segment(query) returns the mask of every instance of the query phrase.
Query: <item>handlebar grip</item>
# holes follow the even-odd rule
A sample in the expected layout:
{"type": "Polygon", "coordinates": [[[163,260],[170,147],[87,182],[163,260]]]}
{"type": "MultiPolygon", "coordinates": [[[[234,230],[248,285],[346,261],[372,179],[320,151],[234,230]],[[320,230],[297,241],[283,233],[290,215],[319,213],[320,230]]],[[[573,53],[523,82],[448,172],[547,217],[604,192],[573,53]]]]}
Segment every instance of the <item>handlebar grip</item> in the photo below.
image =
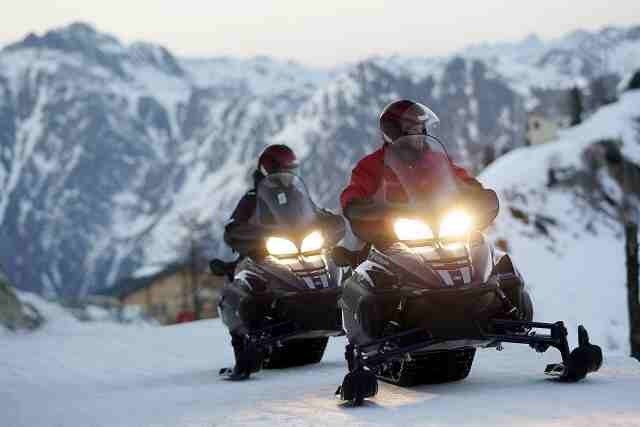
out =
{"type": "Polygon", "coordinates": [[[373,203],[354,203],[347,206],[344,212],[345,216],[351,220],[372,221],[380,221],[385,219],[389,215],[390,211],[389,207],[373,203]]]}

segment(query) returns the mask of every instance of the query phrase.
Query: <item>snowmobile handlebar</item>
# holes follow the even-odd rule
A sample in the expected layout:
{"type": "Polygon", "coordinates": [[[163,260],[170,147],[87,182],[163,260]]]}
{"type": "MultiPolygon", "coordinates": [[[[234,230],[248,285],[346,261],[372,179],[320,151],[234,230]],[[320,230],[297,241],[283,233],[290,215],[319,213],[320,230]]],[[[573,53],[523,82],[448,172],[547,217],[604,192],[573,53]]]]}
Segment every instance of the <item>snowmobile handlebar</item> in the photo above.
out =
{"type": "Polygon", "coordinates": [[[355,199],[347,205],[344,211],[344,215],[350,220],[369,221],[382,221],[395,211],[394,209],[389,206],[376,203],[369,199],[355,199]]]}
{"type": "MultiPolygon", "coordinates": [[[[386,204],[377,203],[369,199],[355,199],[346,206],[343,214],[351,221],[383,221],[393,215],[396,216],[404,214],[415,214],[417,210],[430,210],[414,205],[401,203],[393,204],[388,203],[386,204]]],[[[477,225],[478,229],[483,229],[493,222],[497,215],[499,210],[499,200],[496,193],[492,190],[469,186],[460,192],[459,196],[452,200],[452,205],[463,205],[468,206],[478,220],[477,225]]]]}

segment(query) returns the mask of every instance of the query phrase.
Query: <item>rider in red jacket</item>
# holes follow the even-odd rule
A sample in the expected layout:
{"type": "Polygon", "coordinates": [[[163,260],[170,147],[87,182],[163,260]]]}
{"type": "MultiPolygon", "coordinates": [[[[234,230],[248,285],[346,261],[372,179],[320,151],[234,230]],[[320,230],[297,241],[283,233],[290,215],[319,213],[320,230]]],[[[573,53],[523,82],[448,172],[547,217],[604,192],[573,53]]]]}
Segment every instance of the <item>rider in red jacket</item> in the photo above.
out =
{"type": "MultiPolygon", "coordinates": [[[[381,148],[361,159],[353,170],[350,182],[341,194],[340,200],[345,216],[350,220],[349,207],[359,203],[368,203],[374,199],[383,181],[387,183],[397,183],[398,179],[394,174],[384,163],[385,149],[397,139],[409,135],[425,135],[437,125],[440,119],[427,107],[417,102],[409,100],[400,100],[387,105],[382,112],[379,119],[379,124],[384,143],[381,148]]],[[[483,186],[463,168],[451,163],[452,168],[459,181],[460,185],[469,189],[483,190],[483,186]]],[[[367,226],[373,228],[381,226],[377,223],[372,223],[367,226]]]]}
{"type": "MultiPolygon", "coordinates": [[[[340,199],[341,205],[344,210],[352,200],[363,199],[369,199],[375,195],[383,179],[393,181],[397,179],[390,170],[385,170],[384,163],[384,155],[385,145],[379,149],[361,159],[353,170],[351,177],[351,181],[341,194],[340,199]]],[[[452,163],[452,167],[457,177],[463,182],[469,185],[476,186],[482,185],[463,168],[452,163]]]]}

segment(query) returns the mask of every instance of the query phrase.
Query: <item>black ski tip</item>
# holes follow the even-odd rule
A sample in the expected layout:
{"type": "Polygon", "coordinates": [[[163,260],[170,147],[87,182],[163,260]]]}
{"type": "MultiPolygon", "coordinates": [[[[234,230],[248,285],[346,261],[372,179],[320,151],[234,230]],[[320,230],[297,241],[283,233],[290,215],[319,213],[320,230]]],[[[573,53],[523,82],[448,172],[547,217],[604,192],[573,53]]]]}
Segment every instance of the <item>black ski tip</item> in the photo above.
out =
{"type": "Polygon", "coordinates": [[[583,325],[579,325],[578,328],[578,342],[579,346],[582,346],[589,345],[589,337],[588,333],[586,329],[583,325]]]}
{"type": "Polygon", "coordinates": [[[242,381],[247,379],[250,377],[250,373],[246,372],[235,372],[233,368],[221,368],[218,374],[223,380],[232,381],[242,381]]]}

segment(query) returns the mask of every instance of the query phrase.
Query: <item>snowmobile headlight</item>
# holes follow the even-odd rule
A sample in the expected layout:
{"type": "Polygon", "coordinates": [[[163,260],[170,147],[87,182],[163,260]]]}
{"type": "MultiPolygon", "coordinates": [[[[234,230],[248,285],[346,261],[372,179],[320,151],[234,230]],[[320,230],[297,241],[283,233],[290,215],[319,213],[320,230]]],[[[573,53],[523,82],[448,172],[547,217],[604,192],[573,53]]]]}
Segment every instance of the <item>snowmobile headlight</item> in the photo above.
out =
{"type": "Polygon", "coordinates": [[[461,210],[455,210],[446,214],[440,222],[439,237],[444,238],[462,238],[472,231],[473,218],[465,212],[461,210]]]}
{"type": "Polygon", "coordinates": [[[431,227],[423,221],[414,219],[402,218],[397,218],[394,223],[394,230],[398,239],[403,241],[422,240],[426,240],[433,239],[433,233],[431,227]]]}
{"type": "Polygon", "coordinates": [[[298,253],[298,249],[294,243],[287,239],[278,237],[269,237],[266,242],[266,246],[267,250],[270,255],[278,256],[295,255],[298,253]]]}
{"type": "Polygon", "coordinates": [[[301,245],[301,252],[305,253],[321,250],[324,244],[324,239],[322,235],[319,231],[313,231],[304,238],[301,245]]]}

